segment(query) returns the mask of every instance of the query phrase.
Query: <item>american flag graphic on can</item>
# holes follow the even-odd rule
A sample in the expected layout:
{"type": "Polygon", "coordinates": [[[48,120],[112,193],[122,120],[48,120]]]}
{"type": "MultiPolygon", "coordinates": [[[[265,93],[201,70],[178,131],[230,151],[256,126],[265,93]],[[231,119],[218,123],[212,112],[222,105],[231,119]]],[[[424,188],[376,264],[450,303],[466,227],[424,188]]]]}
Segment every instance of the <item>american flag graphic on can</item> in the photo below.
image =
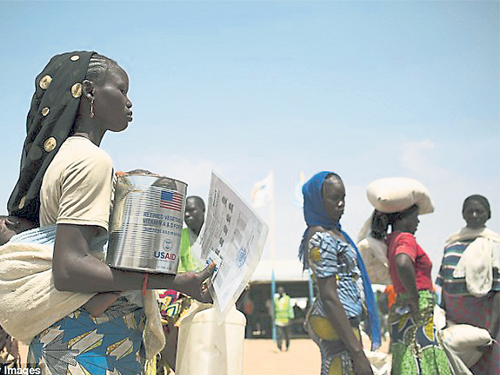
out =
{"type": "Polygon", "coordinates": [[[183,195],[175,191],[166,190],[162,190],[161,193],[160,203],[160,207],[176,211],[181,212],[183,203],[183,195]]]}

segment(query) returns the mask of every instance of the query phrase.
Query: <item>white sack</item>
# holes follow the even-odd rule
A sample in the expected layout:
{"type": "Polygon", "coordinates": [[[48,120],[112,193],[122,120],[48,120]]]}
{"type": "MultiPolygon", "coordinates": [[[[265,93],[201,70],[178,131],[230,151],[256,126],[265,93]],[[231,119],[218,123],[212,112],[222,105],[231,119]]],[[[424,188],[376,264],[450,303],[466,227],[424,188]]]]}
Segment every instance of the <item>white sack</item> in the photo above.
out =
{"type": "Polygon", "coordinates": [[[432,213],[434,209],[428,190],[419,182],[411,178],[397,177],[385,178],[374,181],[367,186],[367,196],[369,201],[376,210],[385,213],[391,213],[403,211],[416,204],[419,208],[419,214],[425,214],[432,213]]]}
{"type": "Polygon", "coordinates": [[[391,282],[389,271],[389,267],[387,255],[387,246],[383,241],[377,240],[369,235],[357,244],[371,282],[373,284],[378,284],[389,285],[391,282]]]}
{"type": "Polygon", "coordinates": [[[477,347],[491,345],[493,341],[488,331],[485,329],[470,325],[464,324],[456,324],[441,330],[441,338],[444,344],[458,356],[468,368],[472,367],[481,357],[484,354],[478,350],[477,347]]]}

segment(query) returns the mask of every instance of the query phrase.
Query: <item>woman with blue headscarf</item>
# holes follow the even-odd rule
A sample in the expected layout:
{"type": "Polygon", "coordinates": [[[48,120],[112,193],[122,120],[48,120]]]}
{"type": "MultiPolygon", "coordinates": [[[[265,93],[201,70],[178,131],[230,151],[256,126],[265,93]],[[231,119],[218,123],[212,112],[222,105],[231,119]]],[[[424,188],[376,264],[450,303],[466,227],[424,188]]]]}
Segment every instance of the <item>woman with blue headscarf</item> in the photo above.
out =
{"type": "Polygon", "coordinates": [[[320,348],[322,364],[320,375],[373,374],[370,363],[363,351],[359,327],[360,322],[367,318],[368,330],[371,334],[372,348],[380,347],[380,329],[375,302],[369,279],[359,252],[351,239],[341,228],[339,221],[345,210],[345,187],[340,177],[332,172],[319,172],[303,185],[304,205],[304,215],[307,226],[299,251],[299,256],[304,265],[304,269],[311,267],[320,293],[306,316],[306,325],[308,333],[320,348]]]}

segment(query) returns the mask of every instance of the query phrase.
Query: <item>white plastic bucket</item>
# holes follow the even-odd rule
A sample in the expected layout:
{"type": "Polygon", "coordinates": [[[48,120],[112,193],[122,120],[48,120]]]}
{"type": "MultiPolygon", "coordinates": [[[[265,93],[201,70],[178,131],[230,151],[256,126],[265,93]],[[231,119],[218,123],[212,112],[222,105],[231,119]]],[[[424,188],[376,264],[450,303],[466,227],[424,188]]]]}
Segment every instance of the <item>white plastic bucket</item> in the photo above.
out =
{"type": "Polygon", "coordinates": [[[176,375],[243,375],[244,336],[246,323],[246,317],[233,305],[222,324],[217,323],[218,312],[214,306],[201,310],[199,309],[184,319],[180,325],[179,332],[176,366],[176,375]]]}

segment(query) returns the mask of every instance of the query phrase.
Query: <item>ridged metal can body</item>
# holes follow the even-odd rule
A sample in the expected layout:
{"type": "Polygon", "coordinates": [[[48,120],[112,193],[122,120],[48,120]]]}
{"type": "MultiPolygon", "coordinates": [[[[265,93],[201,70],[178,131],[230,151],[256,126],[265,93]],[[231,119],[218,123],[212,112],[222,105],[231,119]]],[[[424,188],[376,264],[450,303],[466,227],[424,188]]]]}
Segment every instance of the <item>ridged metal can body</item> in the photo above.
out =
{"type": "Polygon", "coordinates": [[[187,185],[186,183],[166,177],[161,177],[145,175],[125,175],[117,178],[114,203],[106,261],[108,265],[115,268],[156,273],[176,274],[180,257],[180,251],[187,185]]]}

